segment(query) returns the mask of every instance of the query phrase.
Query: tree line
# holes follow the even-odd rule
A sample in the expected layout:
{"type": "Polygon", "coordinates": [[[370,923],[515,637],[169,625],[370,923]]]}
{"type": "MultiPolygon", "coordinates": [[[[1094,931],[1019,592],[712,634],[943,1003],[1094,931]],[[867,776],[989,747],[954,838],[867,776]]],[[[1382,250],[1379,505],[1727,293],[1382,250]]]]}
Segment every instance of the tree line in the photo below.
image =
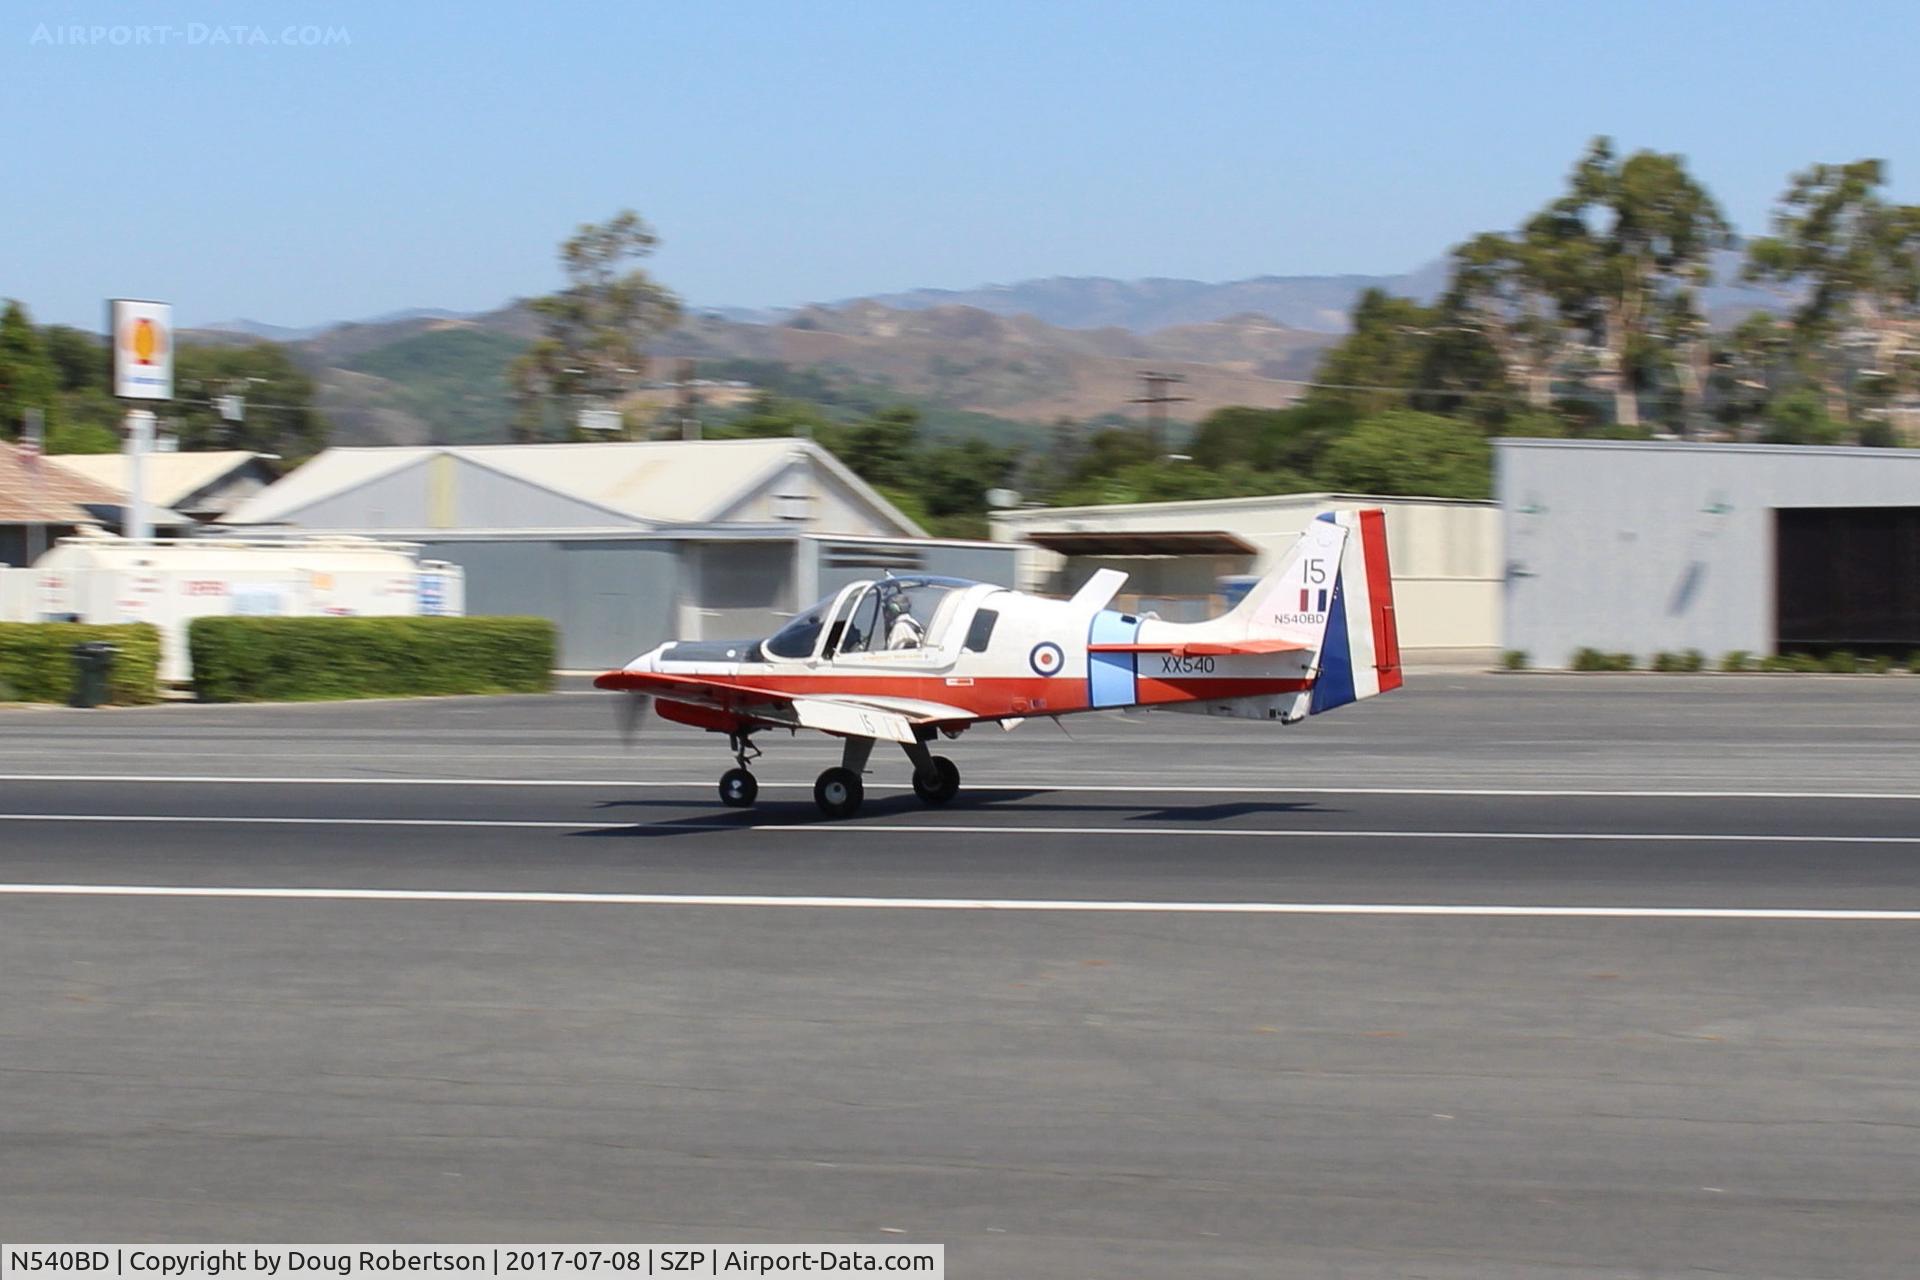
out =
{"type": "MultiPolygon", "coordinates": [[[[1431,304],[1370,290],[1355,303],[1347,336],[1325,353],[1301,401],[1285,409],[1227,407],[1206,416],[1170,454],[1137,425],[1060,423],[1031,447],[943,455],[937,483],[949,481],[954,461],[968,463],[967,495],[1004,485],[1053,505],[1226,497],[1318,489],[1463,498],[1491,496],[1491,437],[1677,438],[1882,447],[1913,441],[1920,414],[1920,207],[1893,202],[1880,160],[1814,165],[1790,177],[1763,236],[1739,242],[1716,201],[1678,155],[1643,150],[1622,156],[1608,138],[1597,138],[1576,162],[1562,191],[1512,231],[1477,234],[1451,251],[1448,286],[1431,304]],[[1716,330],[1702,302],[1717,261],[1737,260],[1736,281],[1773,292],[1772,303],[1716,330]]],[[[984,526],[983,505],[946,517],[944,528],[984,526]]]]}
{"type": "MultiPolygon", "coordinates": [[[[239,449],[278,454],[292,465],[325,447],[328,426],[314,405],[314,383],[281,345],[265,342],[234,345],[180,344],[174,355],[175,400],[155,407],[163,429],[173,434],[182,450],[239,449]],[[216,409],[215,399],[231,394],[246,401],[243,421],[226,421],[216,409]]],[[[35,326],[21,303],[9,300],[0,311],[0,439],[19,440],[29,408],[41,412],[47,453],[99,453],[119,450],[125,408],[111,393],[109,353],[101,336],[65,325],[35,326]]]]}

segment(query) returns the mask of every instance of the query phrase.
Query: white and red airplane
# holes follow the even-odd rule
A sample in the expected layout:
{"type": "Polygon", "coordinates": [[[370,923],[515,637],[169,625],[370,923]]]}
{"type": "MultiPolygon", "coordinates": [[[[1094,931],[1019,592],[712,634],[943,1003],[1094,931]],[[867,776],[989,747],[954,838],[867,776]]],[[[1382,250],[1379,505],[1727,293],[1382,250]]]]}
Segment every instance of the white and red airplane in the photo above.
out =
{"type": "Polygon", "coordinates": [[[1318,515],[1278,565],[1230,611],[1206,622],[1179,624],[1108,608],[1127,575],[1101,569],[1068,600],[1041,597],[983,583],[929,576],[890,577],[848,585],[762,641],[669,642],[598,678],[596,687],[625,692],[624,716],[629,734],[651,707],[664,719],[726,734],[737,764],[719,780],[720,800],[733,808],[753,805],[759,787],[747,765],[759,753],[751,736],[765,729],[816,730],[844,739],[842,764],[821,773],[813,790],[818,807],[832,819],[854,815],[863,800],[862,774],[877,740],[898,742],[913,765],[913,790],[929,805],[943,805],[959,790],[959,769],[930,745],[988,721],[1009,730],[1027,719],[1099,710],[1156,709],[1291,723],[1399,687],[1402,683],[1384,514],[1372,509],[1318,515]]]}

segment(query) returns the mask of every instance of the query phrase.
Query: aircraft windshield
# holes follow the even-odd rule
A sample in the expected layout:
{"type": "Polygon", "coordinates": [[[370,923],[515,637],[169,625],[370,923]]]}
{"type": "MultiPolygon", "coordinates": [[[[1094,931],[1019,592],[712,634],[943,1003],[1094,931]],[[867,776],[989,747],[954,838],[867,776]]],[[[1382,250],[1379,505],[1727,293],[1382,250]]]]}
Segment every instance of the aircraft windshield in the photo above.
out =
{"type": "Polygon", "coordinates": [[[937,644],[948,619],[942,606],[973,583],[967,580],[922,575],[885,579],[857,585],[863,589],[847,595],[851,603],[833,616],[833,604],[846,593],[837,593],[799,614],[765,642],[765,650],[774,657],[794,659],[812,656],[831,617],[826,656],[917,649],[937,644]]]}
{"type": "Polygon", "coordinates": [[[792,619],[765,642],[766,651],[775,656],[785,658],[805,658],[811,656],[835,597],[828,597],[792,619]]]}

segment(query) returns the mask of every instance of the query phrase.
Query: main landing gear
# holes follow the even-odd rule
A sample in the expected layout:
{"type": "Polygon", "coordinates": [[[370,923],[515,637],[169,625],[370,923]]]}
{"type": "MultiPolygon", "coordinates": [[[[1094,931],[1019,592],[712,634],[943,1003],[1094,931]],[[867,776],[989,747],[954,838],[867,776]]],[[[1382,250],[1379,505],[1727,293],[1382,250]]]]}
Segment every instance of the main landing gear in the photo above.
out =
{"type": "MultiPolygon", "coordinates": [[[[875,740],[850,736],[843,740],[843,757],[840,765],[823,771],[815,782],[814,799],[823,815],[831,819],[849,818],[859,811],[864,799],[863,777],[875,740]]],[[[952,759],[932,754],[925,740],[901,745],[914,767],[912,783],[915,794],[931,808],[947,804],[959,790],[960,774],[952,759]]],[[[753,746],[747,733],[729,735],[729,744],[735,752],[736,767],[723,774],[718,785],[721,802],[728,807],[744,808],[754,805],[759,787],[748,766],[761,752],[753,746]]]]}

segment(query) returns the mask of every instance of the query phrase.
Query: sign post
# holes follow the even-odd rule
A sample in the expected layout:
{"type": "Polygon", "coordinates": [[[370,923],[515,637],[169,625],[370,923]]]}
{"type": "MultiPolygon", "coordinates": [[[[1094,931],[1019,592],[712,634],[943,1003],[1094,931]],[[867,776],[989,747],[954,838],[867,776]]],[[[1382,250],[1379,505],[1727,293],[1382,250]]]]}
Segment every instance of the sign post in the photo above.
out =
{"type": "Polygon", "coordinates": [[[127,461],[128,503],[123,525],[123,536],[136,542],[144,542],[152,537],[151,523],[144,489],[144,463],[152,444],[156,420],[152,410],[132,408],[127,415],[127,461]]]}
{"type": "MultiPolygon", "coordinates": [[[[173,399],[174,337],[170,304],[145,300],[113,299],[109,307],[109,323],[113,354],[113,394],[125,401],[167,401],[173,399]]],[[[125,420],[128,496],[122,532],[129,539],[142,542],[151,538],[151,525],[144,490],[144,460],[153,443],[155,420],[152,410],[130,406],[125,420]]]]}

